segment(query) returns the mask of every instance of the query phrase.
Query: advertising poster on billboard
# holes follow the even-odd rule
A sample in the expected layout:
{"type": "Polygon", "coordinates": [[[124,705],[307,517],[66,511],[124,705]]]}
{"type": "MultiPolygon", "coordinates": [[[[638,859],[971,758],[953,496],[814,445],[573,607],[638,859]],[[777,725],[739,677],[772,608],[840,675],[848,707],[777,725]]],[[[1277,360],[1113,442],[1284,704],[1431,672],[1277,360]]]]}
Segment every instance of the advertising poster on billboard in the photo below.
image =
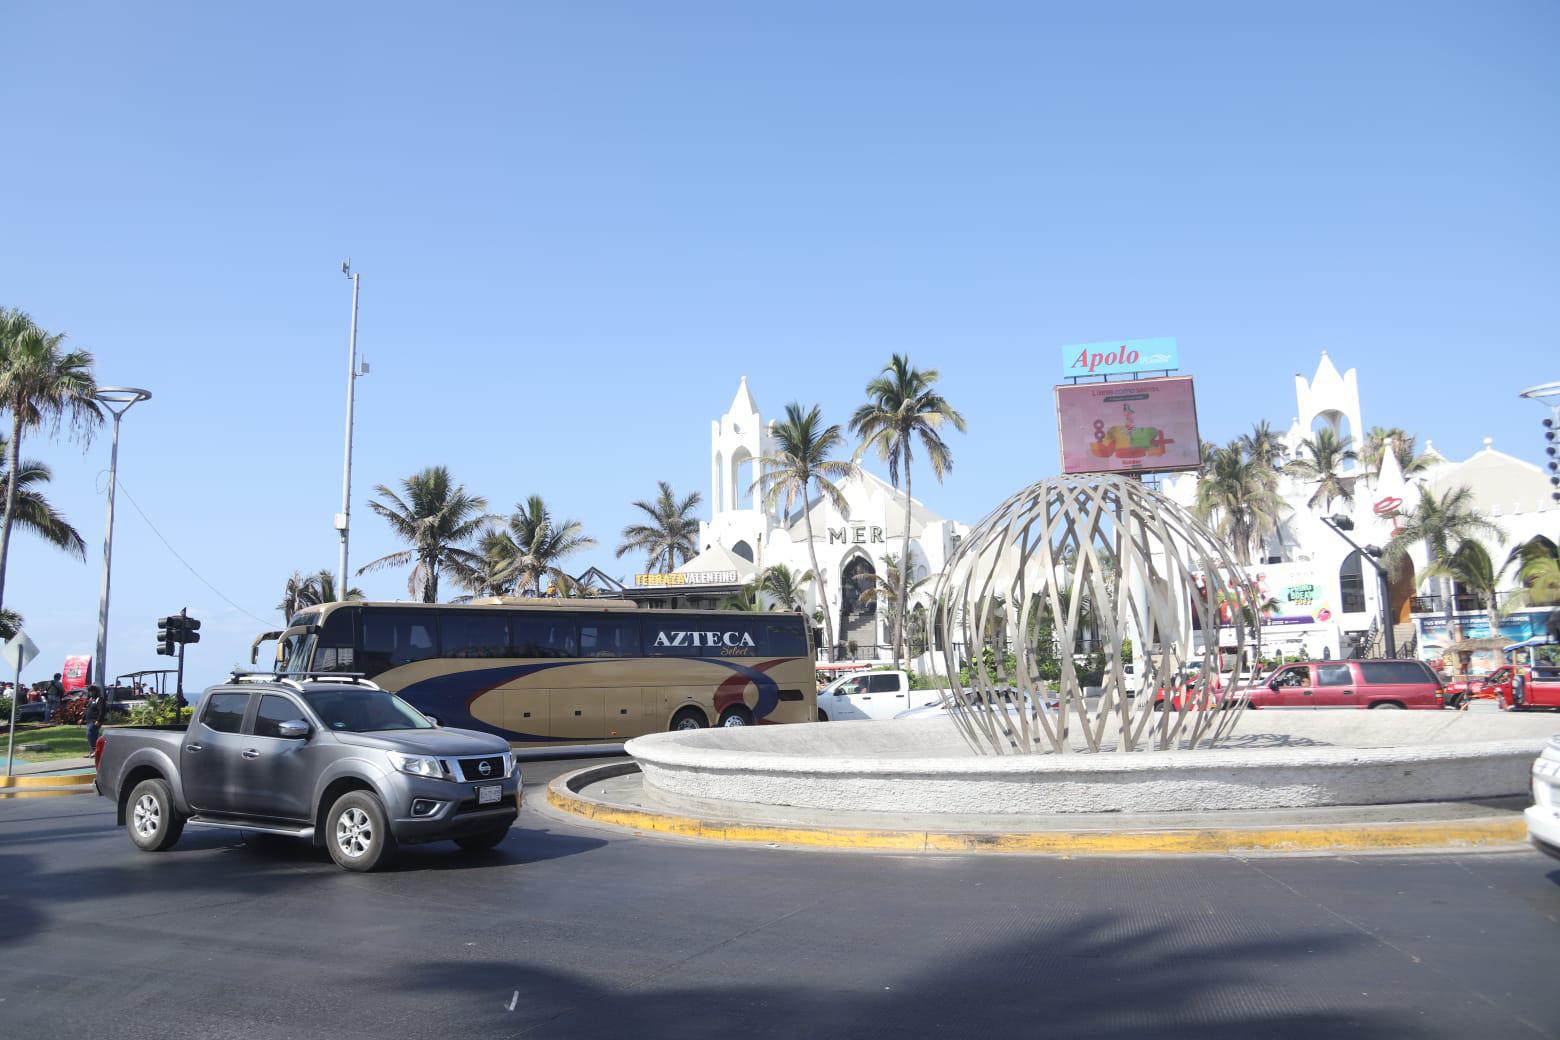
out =
{"type": "Polygon", "coordinates": [[[1175,337],[1067,345],[1062,347],[1063,378],[1077,378],[1155,371],[1162,372],[1180,368],[1175,337]]]}
{"type": "Polygon", "coordinates": [[[1113,472],[1164,472],[1199,468],[1200,443],[1192,377],[1182,376],[1118,382],[1055,386],[1062,473],[1070,474],[1113,472]]]}

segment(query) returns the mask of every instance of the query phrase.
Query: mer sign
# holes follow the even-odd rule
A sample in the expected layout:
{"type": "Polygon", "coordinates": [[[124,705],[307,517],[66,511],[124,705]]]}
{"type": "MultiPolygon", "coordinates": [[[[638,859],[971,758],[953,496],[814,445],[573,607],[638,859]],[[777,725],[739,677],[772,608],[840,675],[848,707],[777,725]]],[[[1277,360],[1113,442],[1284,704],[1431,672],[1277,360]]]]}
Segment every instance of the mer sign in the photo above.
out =
{"type": "Polygon", "coordinates": [[[1062,347],[1063,378],[1072,378],[1179,369],[1176,341],[1173,337],[1071,345],[1062,347]]]}

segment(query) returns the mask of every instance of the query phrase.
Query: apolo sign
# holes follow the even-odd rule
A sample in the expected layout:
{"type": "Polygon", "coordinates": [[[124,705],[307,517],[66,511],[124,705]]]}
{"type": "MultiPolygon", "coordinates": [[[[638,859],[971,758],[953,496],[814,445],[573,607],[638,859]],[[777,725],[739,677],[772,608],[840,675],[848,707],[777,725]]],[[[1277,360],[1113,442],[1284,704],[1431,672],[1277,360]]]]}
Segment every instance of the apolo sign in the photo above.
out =
{"type": "Polygon", "coordinates": [[[1071,378],[1179,369],[1176,340],[1172,337],[1062,346],[1063,378],[1071,378]]]}

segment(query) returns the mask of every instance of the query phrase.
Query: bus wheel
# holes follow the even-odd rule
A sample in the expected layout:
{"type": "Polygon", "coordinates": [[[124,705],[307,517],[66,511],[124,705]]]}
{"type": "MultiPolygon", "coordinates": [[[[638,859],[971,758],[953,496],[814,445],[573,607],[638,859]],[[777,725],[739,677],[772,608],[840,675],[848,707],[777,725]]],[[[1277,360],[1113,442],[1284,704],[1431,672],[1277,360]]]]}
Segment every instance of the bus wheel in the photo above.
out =
{"type": "Polygon", "coordinates": [[[745,707],[733,707],[720,719],[720,726],[729,728],[749,726],[754,723],[750,711],[745,707]]]}
{"type": "Polygon", "coordinates": [[[673,731],[688,731],[706,728],[706,720],[702,712],[695,708],[682,708],[673,717],[670,728],[673,731]]]}

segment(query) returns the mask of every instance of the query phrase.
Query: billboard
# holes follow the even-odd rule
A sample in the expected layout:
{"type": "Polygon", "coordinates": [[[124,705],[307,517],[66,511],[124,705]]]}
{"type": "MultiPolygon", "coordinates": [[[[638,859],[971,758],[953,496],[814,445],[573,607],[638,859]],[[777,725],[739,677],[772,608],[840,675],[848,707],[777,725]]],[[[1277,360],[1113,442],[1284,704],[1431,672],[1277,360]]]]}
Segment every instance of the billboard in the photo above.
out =
{"type": "Polygon", "coordinates": [[[1179,368],[1176,340],[1172,337],[1070,345],[1062,347],[1063,378],[1072,378],[1173,370],[1179,368]]]}
{"type": "Polygon", "coordinates": [[[1055,391],[1062,473],[1071,474],[1102,472],[1161,472],[1199,468],[1200,444],[1192,377],[1182,376],[1107,383],[1057,385],[1055,391]]]}

